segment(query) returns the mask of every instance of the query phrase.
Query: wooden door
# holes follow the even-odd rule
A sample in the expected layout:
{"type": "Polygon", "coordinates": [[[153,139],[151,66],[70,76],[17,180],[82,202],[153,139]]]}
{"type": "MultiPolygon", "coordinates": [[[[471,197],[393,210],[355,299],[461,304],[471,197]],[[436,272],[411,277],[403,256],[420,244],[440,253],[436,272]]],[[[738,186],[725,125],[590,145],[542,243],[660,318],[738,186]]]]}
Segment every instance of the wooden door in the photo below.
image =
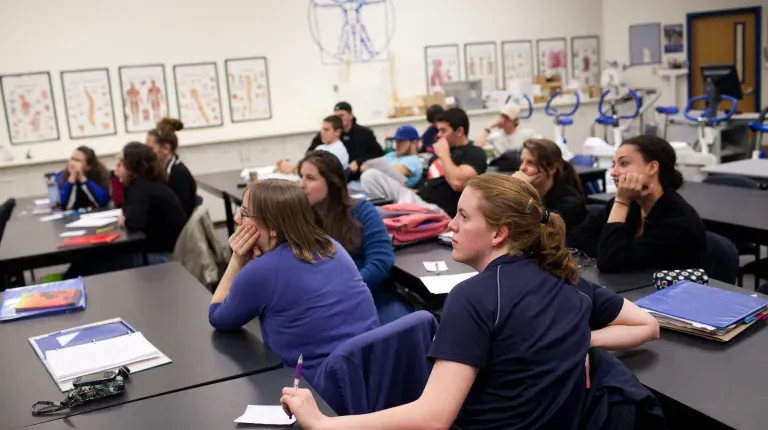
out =
{"type": "MultiPolygon", "coordinates": [[[[703,94],[703,80],[700,69],[700,65],[717,64],[735,64],[741,81],[744,98],[739,103],[738,111],[743,112],[755,112],[760,110],[756,96],[761,91],[758,87],[756,63],[759,59],[755,56],[757,40],[757,31],[756,24],[759,20],[758,10],[737,10],[732,12],[726,11],[709,14],[694,15],[690,22],[689,30],[690,44],[689,60],[690,68],[690,97],[698,96],[703,94]]],[[[699,102],[697,109],[704,109],[703,103],[699,102]]],[[[726,102],[721,108],[726,108],[726,102]]]]}

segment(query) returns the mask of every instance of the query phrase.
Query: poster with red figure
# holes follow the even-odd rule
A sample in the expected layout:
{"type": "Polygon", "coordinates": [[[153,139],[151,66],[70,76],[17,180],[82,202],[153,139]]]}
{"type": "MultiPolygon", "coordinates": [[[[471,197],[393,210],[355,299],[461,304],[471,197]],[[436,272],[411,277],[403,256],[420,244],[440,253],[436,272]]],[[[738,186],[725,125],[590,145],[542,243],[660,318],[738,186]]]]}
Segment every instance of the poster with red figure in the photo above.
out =
{"type": "Polygon", "coordinates": [[[179,110],[179,118],[184,124],[186,128],[199,128],[219,126],[223,125],[217,69],[215,62],[178,65],[174,66],[174,73],[177,99],[179,110]]]}
{"type": "Polygon", "coordinates": [[[567,80],[567,57],[566,53],[567,47],[567,43],[565,38],[556,38],[552,39],[543,39],[537,40],[537,53],[539,68],[539,75],[543,75],[548,78],[559,75],[564,82],[567,80]]]}
{"type": "Polygon", "coordinates": [[[446,83],[460,80],[459,69],[459,45],[439,45],[425,47],[425,58],[427,78],[427,88],[429,93],[436,92],[443,92],[443,85],[446,83]]]}
{"type": "Polygon", "coordinates": [[[123,66],[119,68],[126,132],[131,133],[143,132],[153,129],[158,121],[168,115],[168,98],[165,77],[165,70],[163,65],[144,65],[142,66],[123,66]]]}
{"type": "Polygon", "coordinates": [[[571,38],[572,72],[572,77],[579,82],[581,86],[599,85],[601,76],[599,36],[581,36],[571,38]]]}
{"type": "Polygon", "coordinates": [[[270,119],[272,115],[267,60],[265,57],[225,59],[225,69],[227,80],[229,103],[231,119],[233,123],[237,122],[254,121],[270,119]]]}
{"type": "Polygon", "coordinates": [[[59,133],[50,77],[48,72],[1,76],[0,79],[6,120],[11,144],[25,144],[59,140],[59,133]]]}
{"type": "Polygon", "coordinates": [[[71,139],[85,138],[116,134],[116,128],[115,124],[110,81],[108,68],[100,69],[68,71],[61,72],[61,77],[64,96],[67,120],[70,135],[71,139]]]}

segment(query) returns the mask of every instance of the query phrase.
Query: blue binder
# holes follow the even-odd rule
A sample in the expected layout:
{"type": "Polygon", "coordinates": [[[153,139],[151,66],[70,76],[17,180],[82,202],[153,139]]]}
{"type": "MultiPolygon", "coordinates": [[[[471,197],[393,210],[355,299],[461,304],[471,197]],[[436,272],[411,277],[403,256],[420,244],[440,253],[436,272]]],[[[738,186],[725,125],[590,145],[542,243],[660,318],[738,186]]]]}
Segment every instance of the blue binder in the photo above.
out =
{"type": "Polygon", "coordinates": [[[37,285],[14,288],[5,290],[2,295],[2,300],[0,303],[0,321],[6,321],[18,319],[49,315],[85,309],[86,305],[86,296],[84,284],[81,277],[74,279],[37,285]],[[31,292],[60,291],[75,288],[82,292],[80,300],[75,306],[69,307],[46,309],[23,311],[16,311],[15,307],[24,293],[31,292]]]}
{"type": "Polygon", "coordinates": [[[86,327],[78,327],[37,337],[32,339],[37,349],[43,355],[41,359],[45,357],[48,351],[70,347],[92,342],[96,342],[128,334],[135,333],[134,329],[122,320],[117,320],[97,324],[86,327]]]}
{"type": "Polygon", "coordinates": [[[714,327],[721,330],[743,321],[768,307],[768,300],[743,293],[735,292],[687,281],[683,281],[638,300],[634,303],[639,307],[662,314],[714,327]]]}

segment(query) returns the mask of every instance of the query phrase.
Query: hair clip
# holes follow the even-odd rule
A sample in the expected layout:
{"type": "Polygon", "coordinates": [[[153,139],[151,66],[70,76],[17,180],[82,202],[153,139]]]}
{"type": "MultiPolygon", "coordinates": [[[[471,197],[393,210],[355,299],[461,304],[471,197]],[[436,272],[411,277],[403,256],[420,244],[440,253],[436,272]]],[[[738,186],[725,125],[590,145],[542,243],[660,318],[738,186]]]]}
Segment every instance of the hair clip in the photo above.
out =
{"type": "Polygon", "coordinates": [[[549,211],[545,209],[545,210],[542,217],[541,223],[545,225],[548,224],[549,219],[550,215],[549,211]]]}

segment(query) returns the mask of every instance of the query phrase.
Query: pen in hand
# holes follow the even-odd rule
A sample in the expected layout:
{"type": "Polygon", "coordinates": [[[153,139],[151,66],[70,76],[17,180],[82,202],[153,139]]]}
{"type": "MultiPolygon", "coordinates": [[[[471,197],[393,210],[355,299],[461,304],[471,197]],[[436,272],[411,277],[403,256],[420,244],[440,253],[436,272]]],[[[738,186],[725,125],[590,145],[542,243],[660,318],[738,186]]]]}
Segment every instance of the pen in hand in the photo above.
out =
{"type": "MultiPolygon", "coordinates": [[[[299,382],[301,378],[302,367],[303,361],[303,354],[300,354],[300,356],[298,360],[295,372],[295,375],[293,383],[293,388],[295,389],[299,388],[299,382]]],[[[293,418],[293,416],[290,410],[285,410],[288,415],[289,419],[293,418]]]]}

